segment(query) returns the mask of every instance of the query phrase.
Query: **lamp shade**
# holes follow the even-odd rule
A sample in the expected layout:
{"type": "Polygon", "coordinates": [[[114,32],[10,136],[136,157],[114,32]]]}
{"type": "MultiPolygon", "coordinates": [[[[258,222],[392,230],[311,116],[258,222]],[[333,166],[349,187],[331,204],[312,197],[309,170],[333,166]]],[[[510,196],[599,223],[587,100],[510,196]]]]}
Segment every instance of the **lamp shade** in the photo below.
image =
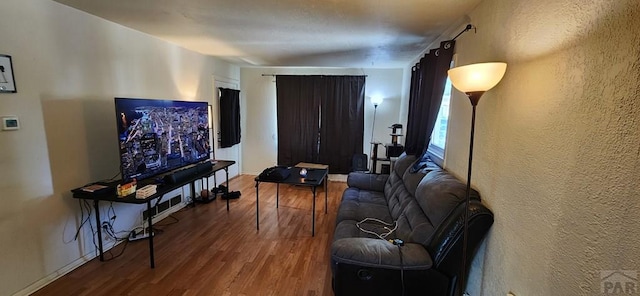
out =
{"type": "Polygon", "coordinates": [[[383,102],[383,98],[379,96],[372,96],[371,99],[371,101],[374,106],[378,106],[379,105],[383,102]]]}
{"type": "Polygon", "coordinates": [[[467,93],[472,92],[484,92],[489,90],[499,83],[506,71],[507,64],[502,62],[492,62],[488,63],[480,63],[467,65],[453,68],[448,71],[449,77],[454,87],[460,91],[467,93]]]}

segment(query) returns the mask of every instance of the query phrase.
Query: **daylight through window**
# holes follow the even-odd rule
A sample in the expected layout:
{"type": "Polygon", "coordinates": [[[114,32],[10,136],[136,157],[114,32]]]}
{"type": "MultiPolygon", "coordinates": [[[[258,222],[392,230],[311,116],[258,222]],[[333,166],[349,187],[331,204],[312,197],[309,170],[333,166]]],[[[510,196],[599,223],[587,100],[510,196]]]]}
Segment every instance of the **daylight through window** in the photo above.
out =
{"type": "Polygon", "coordinates": [[[449,109],[452,86],[451,85],[451,81],[447,78],[442,100],[434,128],[432,132],[431,139],[429,146],[429,150],[434,154],[442,159],[444,158],[444,151],[446,143],[447,135],[447,128],[449,116],[449,109]]]}

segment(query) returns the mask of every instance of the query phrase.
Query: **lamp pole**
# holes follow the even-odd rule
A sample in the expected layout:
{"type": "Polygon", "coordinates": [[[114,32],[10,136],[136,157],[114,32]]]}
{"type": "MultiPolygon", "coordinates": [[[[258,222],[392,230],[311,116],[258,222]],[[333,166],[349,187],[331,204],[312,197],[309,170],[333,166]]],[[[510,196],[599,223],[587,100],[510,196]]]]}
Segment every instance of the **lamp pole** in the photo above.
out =
{"type": "Polygon", "coordinates": [[[472,175],[472,165],[475,127],[476,111],[476,107],[481,97],[484,93],[498,84],[504,75],[507,66],[506,63],[498,63],[482,63],[463,66],[450,69],[448,72],[449,77],[454,87],[466,94],[470,101],[472,106],[472,113],[469,148],[469,156],[466,188],[465,197],[465,205],[463,233],[462,260],[458,287],[460,296],[464,294],[467,272],[467,265],[469,226],[471,179],[472,175]]]}
{"type": "Polygon", "coordinates": [[[376,160],[373,158],[377,158],[377,151],[373,151],[377,149],[377,145],[374,142],[374,135],[375,123],[377,108],[379,104],[378,103],[374,103],[374,111],[372,127],[370,142],[372,147],[371,154],[371,168],[370,172],[371,172],[375,173],[376,169],[374,166],[376,165],[376,160]]]}
{"type": "Polygon", "coordinates": [[[375,123],[376,115],[378,104],[374,104],[374,111],[372,127],[371,136],[371,140],[372,144],[374,140],[374,137],[373,139],[374,133],[375,123]]]}
{"type": "Polygon", "coordinates": [[[465,197],[464,229],[463,233],[462,268],[461,272],[462,272],[460,283],[461,294],[464,294],[464,286],[466,279],[467,258],[468,232],[469,209],[470,205],[470,195],[471,185],[472,167],[473,151],[475,130],[476,108],[480,98],[485,91],[480,92],[469,92],[465,94],[469,97],[472,107],[472,112],[471,125],[469,149],[468,170],[465,197]]]}

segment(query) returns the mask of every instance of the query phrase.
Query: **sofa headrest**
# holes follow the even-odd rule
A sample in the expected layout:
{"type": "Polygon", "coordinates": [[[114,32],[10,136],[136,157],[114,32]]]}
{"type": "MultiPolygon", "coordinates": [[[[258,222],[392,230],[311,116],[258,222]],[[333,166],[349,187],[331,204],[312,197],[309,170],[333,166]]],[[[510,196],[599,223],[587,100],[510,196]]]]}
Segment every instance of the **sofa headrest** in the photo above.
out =
{"type": "Polygon", "coordinates": [[[427,157],[419,159],[417,157],[412,164],[408,167],[402,176],[403,182],[407,190],[415,197],[415,191],[418,185],[421,181],[425,175],[432,171],[438,170],[442,170],[437,164],[427,157]],[[420,169],[416,171],[414,168],[419,164],[420,169]]]}
{"type": "Polygon", "coordinates": [[[402,177],[402,183],[403,181],[405,187],[410,194],[415,197],[416,190],[418,185],[419,184],[426,174],[425,172],[420,172],[420,171],[413,173],[409,172],[411,171],[407,169],[402,177]]]}
{"type": "Polygon", "coordinates": [[[409,168],[416,159],[417,158],[413,155],[407,155],[403,153],[395,162],[394,165],[394,172],[400,177],[402,177],[407,169],[408,168],[409,168]]]}
{"type": "MultiPolygon", "coordinates": [[[[429,219],[434,227],[438,227],[447,216],[461,203],[465,201],[466,185],[449,173],[443,170],[433,170],[426,175],[418,185],[415,194],[417,200],[424,213],[429,219]]],[[[470,195],[471,199],[479,200],[480,198],[477,191],[471,189],[470,195]]]]}
{"type": "MultiPolygon", "coordinates": [[[[407,169],[402,177],[402,179],[406,189],[414,196],[416,195],[416,190],[418,185],[427,174],[432,171],[437,170],[442,170],[436,165],[434,166],[430,166],[427,168],[422,169],[418,171],[414,172],[410,169],[407,169]]],[[[409,167],[413,166],[414,163],[409,167]]]]}

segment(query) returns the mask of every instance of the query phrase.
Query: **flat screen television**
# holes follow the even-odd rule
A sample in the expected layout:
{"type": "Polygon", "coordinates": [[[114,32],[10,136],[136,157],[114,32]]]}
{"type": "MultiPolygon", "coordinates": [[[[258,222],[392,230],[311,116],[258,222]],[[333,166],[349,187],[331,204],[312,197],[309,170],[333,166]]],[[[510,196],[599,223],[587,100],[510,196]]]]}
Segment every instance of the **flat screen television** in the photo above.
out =
{"type": "Polygon", "coordinates": [[[115,104],[120,160],[120,168],[123,180],[127,182],[133,179],[141,180],[157,176],[164,173],[209,159],[210,151],[210,139],[208,103],[201,102],[129,98],[115,98],[115,104]]]}

